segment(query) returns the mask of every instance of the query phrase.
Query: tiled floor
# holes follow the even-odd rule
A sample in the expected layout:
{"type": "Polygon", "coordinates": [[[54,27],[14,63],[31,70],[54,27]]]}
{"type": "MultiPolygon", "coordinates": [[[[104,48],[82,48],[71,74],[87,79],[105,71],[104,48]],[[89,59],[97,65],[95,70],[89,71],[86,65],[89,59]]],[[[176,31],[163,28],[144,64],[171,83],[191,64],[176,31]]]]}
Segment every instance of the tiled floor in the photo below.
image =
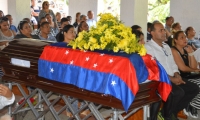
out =
{"type": "MultiPolygon", "coordinates": [[[[29,111],[29,113],[28,111],[24,117],[23,114],[18,114],[20,115],[16,116],[18,118],[14,120],[34,120],[35,118],[32,112],[33,111],[29,111]]],[[[51,113],[49,111],[45,116],[45,120],[55,120],[55,119],[51,113]]],[[[68,118],[64,112],[59,116],[61,120],[68,120],[68,118]]],[[[0,116],[4,115],[6,113],[8,109],[6,108],[2,109],[4,110],[0,110],[0,116]]],[[[179,118],[179,120],[200,120],[200,118],[195,119],[188,117],[188,119],[183,119],[179,118]]],[[[91,118],[88,120],[95,120],[95,118],[91,118]]],[[[198,114],[200,117],[200,111],[199,109],[198,114]]]]}
{"type": "MultiPolygon", "coordinates": [[[[20,114],[14,117],[18,118],[14,120],[34,120],[35,118],[35,117],[32,112],[33,111],[27,111],[29,112],[25,112],[27,113],[25,114],[20,113],[20,114]]],[[[55,120],[55,119],[51,113],[52,112],[48,112],[45,116],[45,120],[55,120]]],[[[68,118],[66,114],[66,112],[64,112],[59,116],[61,120],[68,120],[68,118]]],[[[7,113],[8,111],[8,107],[7,107],[2,110],[0,110],[0,116],[1,116],[7,113]]],[[[199,118],[195,119],[188,117],[188,119],[183,119],[179,118],[179,120],[200,120],[200,118],[199,116],[199,118]]],[[[18,100],[22,97],[20,96],[16,96],[16,101],[20,101],[18,100]]],[[[53,108],[57,109],[58,107],[58,109],[62,107],[58,105],[57,105],[53,108]]],[[[89,120],[95,120],[95,118],[90,117],[92,118],[88,119],[89,120]]],[[[200,116],[200,110],[199,109],[198,114],[200,116]]]]}
{"type": "MultiPolygon", "coordinates": [[[[200,110],[198,110],[198,114],[199,118],[193,119],[195,118],[187,117],[189,118],[185,120],[200,120],[200,110]]],[[[184,120],[186,119],[181,119],[181,118],[178,120],[184,120]]]]}

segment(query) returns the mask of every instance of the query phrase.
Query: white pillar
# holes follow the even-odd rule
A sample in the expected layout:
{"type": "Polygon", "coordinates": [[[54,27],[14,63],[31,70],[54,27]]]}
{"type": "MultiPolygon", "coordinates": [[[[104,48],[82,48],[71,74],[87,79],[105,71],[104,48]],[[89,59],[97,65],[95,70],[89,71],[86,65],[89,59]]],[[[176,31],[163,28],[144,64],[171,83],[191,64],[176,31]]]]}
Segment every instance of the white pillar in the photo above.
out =
{"type": "Polygon", "coordinates": [[[200,19],[200,15],[199,13],[200,9],[199,4],[200,6],[200,0],[184,0],[184,2],[181,0],[171,0],[170,3],[170,15],[174,17],[175,21],[175,22],[179,22],[181,24],[182,28],[182,30],[185,30],[187,27],[192,26],[194,27],[197,33],[196,36],[197,38],[199,31],[200,33],[200,23],[199,25],[200,19]]]}
{"type": "Polygon", "coordinates": [[[4,13],[4,15],[8,14],[8,4],[7,0],[0,0],[0,11],[1,9],[4,13]]]}
{"type": "Polygon", "coordinates": [[[26,17],[30,18],[30,0],[8,0],[8,14],[11,14],[13,18],[13,23],[17,28],[19,21],[20,21],[24,18],[28,18],[26,17]]]}
{"type": "Polygon", "coordinates": [[[121,0],[120,15],[120,20],[126,25],[131,27],[133,25],[138,25],[142,27],[142,30],[144,34],[144,35],[146,39],[147,27],[147,20],[148,4],[148,0],[121,0]]]}
{"type": "Polygon", "coordinates": [[[97,14],[97,10],[98,0],[69,0],[69,15],[72,16],[72,22],[73,24],[75,20],[75,16],[77,12],[81,12],[81,14],[83,14],[87,16],[87,12],[90,10],[92,10],[94,13],[94,17],[96,20],[97,14]]]}

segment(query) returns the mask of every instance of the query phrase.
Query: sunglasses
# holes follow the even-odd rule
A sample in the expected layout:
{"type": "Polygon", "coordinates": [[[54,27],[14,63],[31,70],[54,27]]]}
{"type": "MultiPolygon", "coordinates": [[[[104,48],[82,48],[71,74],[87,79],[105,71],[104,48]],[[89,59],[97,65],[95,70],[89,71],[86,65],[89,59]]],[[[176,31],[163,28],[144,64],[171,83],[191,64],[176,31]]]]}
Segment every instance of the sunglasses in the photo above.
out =
{"type": "Polygon", "coordinates": [[[165,54],[165,56],[168,56],[168,54],[165,48],[163,46],[162,49],[165,54]]]}

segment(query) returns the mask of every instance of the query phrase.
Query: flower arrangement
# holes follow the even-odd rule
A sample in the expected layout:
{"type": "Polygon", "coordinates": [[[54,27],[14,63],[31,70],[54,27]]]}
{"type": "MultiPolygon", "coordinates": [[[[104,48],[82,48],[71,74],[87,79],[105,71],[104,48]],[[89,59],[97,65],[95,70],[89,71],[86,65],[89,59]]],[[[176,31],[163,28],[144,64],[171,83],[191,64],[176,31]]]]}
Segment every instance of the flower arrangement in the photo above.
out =
{"type": "Polygon", "coordinates": [[[115,52],[123,51],[128,54],[134,53],[138,53],[142,56],[146,54],[146,50],[144,46],[144,45],[139,44],[137,39],[136,38],[136,37],[132,32],[130,27],[127,27],[123,24],[115,17],[112,14],[108,13],[103,13],[105,14],[100,14],[100,19],[97,23],[97,26],[95,27],[91,27],[90,31],[88,32],[84,31],[80,32],[77,38],[69,43],[69,45],[73,47],[73,49],[80,48],[78,49],[85,50],[92,50],[90,51],[97,50],[106,50],[110,51],[111,50],[115,52]]]}

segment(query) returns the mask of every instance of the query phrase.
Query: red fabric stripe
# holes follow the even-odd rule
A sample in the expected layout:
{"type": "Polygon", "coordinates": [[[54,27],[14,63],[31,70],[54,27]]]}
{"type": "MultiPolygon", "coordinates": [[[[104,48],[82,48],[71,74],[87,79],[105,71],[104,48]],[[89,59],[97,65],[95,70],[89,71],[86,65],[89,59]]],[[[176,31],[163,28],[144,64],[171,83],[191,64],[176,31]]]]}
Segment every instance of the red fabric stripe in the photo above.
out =
{"type": "Polygon", "coordinates": [[[172,89],[172,86],[169,84],[162,82],[160,82],[158,87],[158,91],[163,101],[166,101],[172,89]]]}
{"type": "Polygon", "coordinates": [[[47,60],[53,62],[58,62],[64,64],[69,64],[73,62],[73,65],[77,66],[91,70],[108,73],[114,74],[121,78],[126,84],[133,93],[135,96],[139,88],[137,79],[135,69],[131,62],[130,62],[128,58],[118,56],[114,56],[105,54],[103,55],[99,53],[95,52],[90,52],[88,51],[86,52],[78,50],[74,50],[69,48],[63,48],[51,46],[46,46],[44,49],[43,53],[41,54],[40,59],[47,60]],[[87,62],[87,58],[89,58],[89,59],[87,62]],[[97,65],[96,67],[94,66],[97,65]]]}
{"type": "Polygon", "coordinates": [[[142,58],[147,68],[149,74],[148,79],[150,80],[159,81],[160,77],[159,73],[159,69],[156,62],[152,57],[151,55],[147,54],[144,56],[142,56],[142,58]]]}

